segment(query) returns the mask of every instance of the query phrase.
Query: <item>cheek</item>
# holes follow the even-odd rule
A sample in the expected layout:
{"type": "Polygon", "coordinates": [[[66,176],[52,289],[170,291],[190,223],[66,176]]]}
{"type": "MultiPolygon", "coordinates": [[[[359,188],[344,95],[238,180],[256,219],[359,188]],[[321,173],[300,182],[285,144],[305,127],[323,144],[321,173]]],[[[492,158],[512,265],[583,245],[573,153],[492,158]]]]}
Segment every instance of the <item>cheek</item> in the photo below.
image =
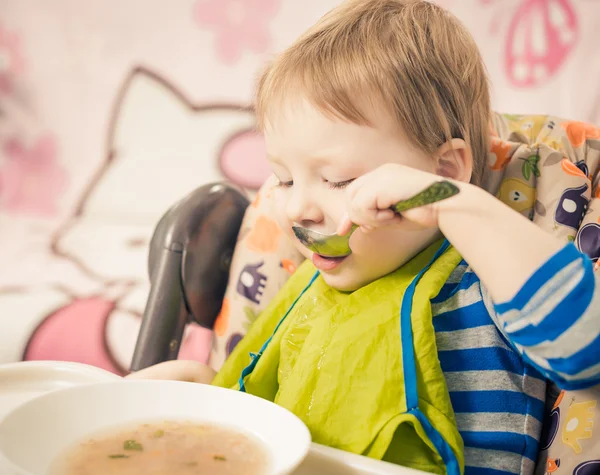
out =
{"type": "Polygon", "coordinates": [[[285,209],[285,205],[283,202],[279,201],[276,206],[275,211],[275,217],[280,228],[286,232],[290,229],[290,222],[286,214],[285,209]]]}
{"type": "Polygon", "coordinates": [[[398,233],[390,232],[390,229],[379,229],[370,233],[364,233],[359,230],[357,230],[351,238],[350,245],[353,250],[356,254],[373,256],[373,257],[383,253],[387,253],[393,242],[393,235],[398,233]]]}
{"type": "Polygon", "coordinates": [[[281,188],[275,188],[273,196],[273,206],[272,204],[273,215],[276,219],[279,225],[284,231],[289,228],[291,224],[287,216],[287,211],[288,197],[286,193],[281,188]]]}
{"type": "Polygon", "coordinates": [[[279,226],[282,230],[284,234],[293,244],[296,249],[305,257],[310,259],[312,255],[311,251],[305,248],[296,238],[292,230],[292,223],[287,216],[285,211],[286,207],[286,202],[282,199],[278,199],[277,204],[275,210],[275,217],[277,221],[279,226]]]}

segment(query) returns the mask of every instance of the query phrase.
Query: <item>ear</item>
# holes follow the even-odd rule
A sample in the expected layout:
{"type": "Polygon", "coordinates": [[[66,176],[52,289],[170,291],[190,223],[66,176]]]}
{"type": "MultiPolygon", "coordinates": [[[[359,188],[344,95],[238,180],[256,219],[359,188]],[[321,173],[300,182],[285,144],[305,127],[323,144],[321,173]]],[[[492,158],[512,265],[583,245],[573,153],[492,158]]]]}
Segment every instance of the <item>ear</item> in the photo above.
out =
{"type": "Polygon", "coordinates": [[[435,160],[435,173],[441,176],[449,178],[457,181],[470,182],[473,170],[473,159],[471,149],[463,139],[454,138],[442,145],[438,150],[435,160]]]}

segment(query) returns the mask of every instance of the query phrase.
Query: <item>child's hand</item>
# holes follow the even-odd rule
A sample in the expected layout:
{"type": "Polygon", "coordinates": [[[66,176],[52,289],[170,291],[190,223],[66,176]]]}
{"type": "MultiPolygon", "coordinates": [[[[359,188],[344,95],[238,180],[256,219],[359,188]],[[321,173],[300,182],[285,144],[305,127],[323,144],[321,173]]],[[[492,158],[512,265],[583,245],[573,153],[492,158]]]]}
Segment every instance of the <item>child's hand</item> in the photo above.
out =
{"type": "Polygon", "coordinates": [[[215,371],[206,365],[196,361],[174,360],[157,364],[130,374],[125,378],[130,379],[174,380],[210,384],[216,375],[215,371]]]}
{"type": "Polygon", "coordinates": [[[388,226],[406,219],[425,227],[433,227],[438,225],[439,205],[444,202],[439,202],[406,211],[400,216],[390,209],[391,206],[420,192],[433,183],[440,180],[439,176],[426,172],[396,164],[386,164],[356,179],[347,189],[347,193],[349,201],[349,212],[341,221],[337,231],[338,235],[344,235],[349,232],[353,223],[358,225],[363,232],[368,232],[378,227],[388,226]]]}

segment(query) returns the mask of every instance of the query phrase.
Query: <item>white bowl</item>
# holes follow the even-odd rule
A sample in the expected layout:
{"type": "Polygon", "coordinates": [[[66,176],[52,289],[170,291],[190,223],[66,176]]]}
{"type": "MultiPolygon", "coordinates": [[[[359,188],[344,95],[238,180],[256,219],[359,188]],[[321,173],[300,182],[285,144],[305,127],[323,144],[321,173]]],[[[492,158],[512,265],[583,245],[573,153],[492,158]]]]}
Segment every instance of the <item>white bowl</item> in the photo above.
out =
{"type": "Polygon", "coordinates": [[[0,456],[4,457],[16,475],[45,475],[54,459],[64,450],[89,435],[108,428],[129,423],[149,421],[154,423],[157,419],[180,420],[220,424],[252,434],[260,440],[270,455],[272,474],[286,474],[291,472],[302,462],[310,447],[310,433],[301,420],[287,410],[260,398],[236,391],[207,385],[174,381],[138,380],[125,380],[112,382],[88,384],[55,391],[30,400],[9,413],[0,424],[0,456]]]}

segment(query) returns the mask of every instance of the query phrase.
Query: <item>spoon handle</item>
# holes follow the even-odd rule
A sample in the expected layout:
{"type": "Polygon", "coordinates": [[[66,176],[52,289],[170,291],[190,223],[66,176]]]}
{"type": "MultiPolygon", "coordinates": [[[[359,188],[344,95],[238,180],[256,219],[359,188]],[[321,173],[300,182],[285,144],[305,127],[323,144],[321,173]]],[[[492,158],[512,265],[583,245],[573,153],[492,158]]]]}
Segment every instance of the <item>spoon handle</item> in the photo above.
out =
{"type": "Polygon", "coordinates": [[[459,193],[459,188],[450,182],[445,180],[434,183],[412,197],[401,201],[391,208],[398,213],[411,209],[423,206],[447,199],[459,193]]]}

